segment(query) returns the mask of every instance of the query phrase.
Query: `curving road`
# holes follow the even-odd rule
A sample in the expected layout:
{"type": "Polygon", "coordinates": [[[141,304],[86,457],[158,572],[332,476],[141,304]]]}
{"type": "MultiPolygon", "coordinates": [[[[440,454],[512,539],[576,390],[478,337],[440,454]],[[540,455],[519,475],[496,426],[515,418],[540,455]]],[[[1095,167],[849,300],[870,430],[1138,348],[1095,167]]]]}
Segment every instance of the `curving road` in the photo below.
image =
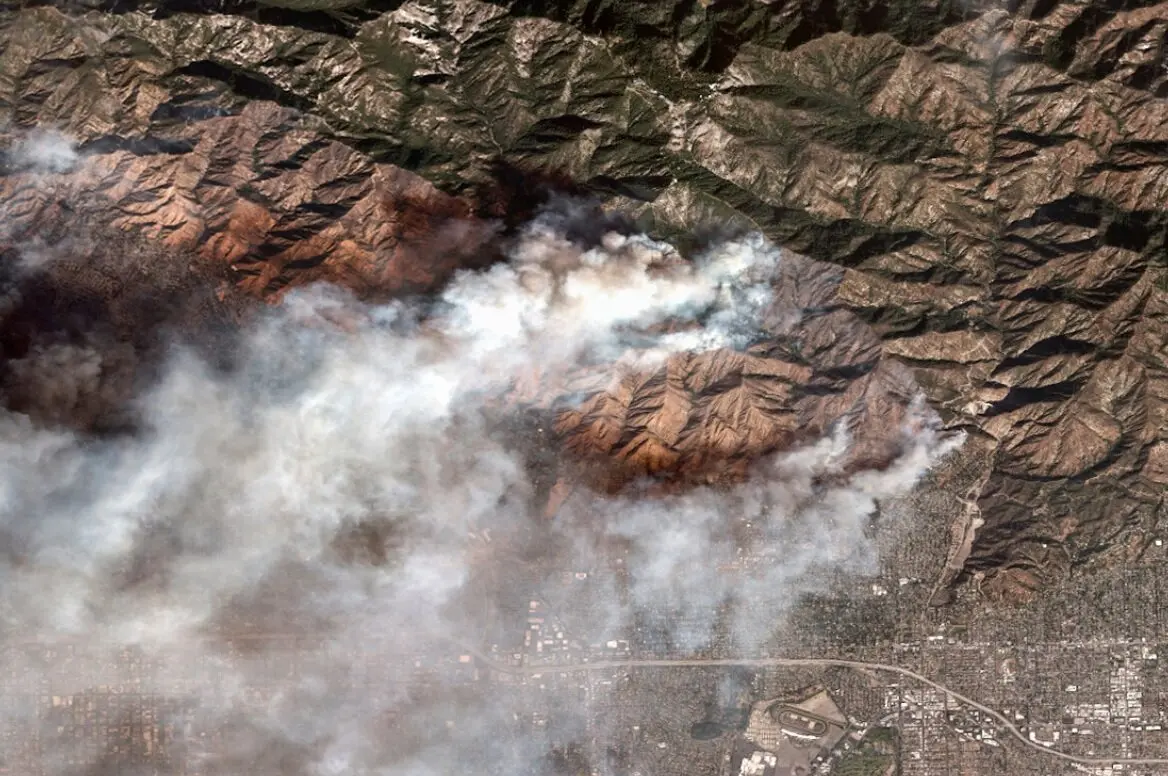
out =
{"type": "Polygon", "coordinates": [[[1058,751],[1032,741],[1011,721],[1001,713],[912,670],[892,664],[825,658],[755,658],[701,659],[637,659],[613,660],[555,665],[535,665],[513,666],[498,662],[472,645],[459,641],[458,645],[492,670],[513,675],[526,675],[566,673],[646,667],[672,668],[732,666],[748,667],[841,667],[856,670],[873,670],[899,674],[940,691],[957,701],[992,717],[1015,738],[1028,747],[1049,756],[1066,761],[1090,766],[1129,765],[1168,765],[1168,758],[1085,757],[1058,751]]]}

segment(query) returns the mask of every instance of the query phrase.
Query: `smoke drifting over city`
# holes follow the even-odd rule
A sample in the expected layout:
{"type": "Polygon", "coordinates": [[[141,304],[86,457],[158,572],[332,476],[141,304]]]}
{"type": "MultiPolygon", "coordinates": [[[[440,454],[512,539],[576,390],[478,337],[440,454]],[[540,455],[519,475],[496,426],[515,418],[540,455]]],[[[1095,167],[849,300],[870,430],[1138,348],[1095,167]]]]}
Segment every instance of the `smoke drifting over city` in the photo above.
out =
{"type": "MultiPolygon", "coordinates": [[[[944,438],[930,409],[909,396],[887,442],[895,455],[870,467],[853,455],[849,419],[755,461],[734,481],[658,488],[650,477],[610,491],[572,484],[571,453],[555,440],[556,416],[588,401],[570,377],[582,371],[593,376],[591,392],[619,390],[620,374],[662,371],[678,355],[742,350],[775,335],[795,315],[775,291],[784,253],[755,236],[726,240],[691,258],[643,235],[607,232],[592,240],[568,239],[571,223],[595,214],[577,203],[561,201],[519,232],[504,263],[456,276],[437,299],[368,304],[333,286],[291,290],[279,305],[254,314],[225,340],[223,363],[178,314],[146,345],[121,340],[114,325],[68,337],[27,335],[28,346],[4,364],[6,408],[0,413],[0,631],[14,671],[24,642],[59,641],[110,655],[133,646],[155,667],[138,692],[164,694],[150,683],[177,684],[172,749],[207,773],[294,774],[443,774],[469,766],[492,773],[539,773],[547,746],[505,734],[515,726],[506,704],[463,688],[436,668],[436,687],[420,694],[393,680],[395,667],[426,658],[466,673],[465,650],[478,662],[522,623],[509,609],[532,567],[536,582],[565,572],[585,581],[587,604],[561,613],[582,643],[628,638],[631,628],[652,629],[683,655],[723,638],[750,649],[764,643],[799,596],[832,572],[871,570],[877,561],[868,526],[881,501],[902,495],[959,440],[944,438]],[[294,675],[264,681],[277,692],[257,705],[246,689],[267,667],[263,636],[311,636],[315,647],[301,655],[294,675]],[[765,561],[732,573],[747,540],[765,561]],[[149,350],[150,369],[124,368],[149,350]],[[199,745],[199,731],[217,731],[214,744],[199,745]]],[[[53,258],[26,264],[10,258],[7,312],[21,308],[53,258]]],[[[12,155],[25,165],[59,171],[74,163],[69,147],[54,136],[12,155]]],[[[119,772],[60,741],[46,746],[58,774],[119,772]]],[[[30,727],[52,725],[11,712],[0,724],[30,727]]],[[[510,646],[491,658],[507,663],[510,646]]]]}

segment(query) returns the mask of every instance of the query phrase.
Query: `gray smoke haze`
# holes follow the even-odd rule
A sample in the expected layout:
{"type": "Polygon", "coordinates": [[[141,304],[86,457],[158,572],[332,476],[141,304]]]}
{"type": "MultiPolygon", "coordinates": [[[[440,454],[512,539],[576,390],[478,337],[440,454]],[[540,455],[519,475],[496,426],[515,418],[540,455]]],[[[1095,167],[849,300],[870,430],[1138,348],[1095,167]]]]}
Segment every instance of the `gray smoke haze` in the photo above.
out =
{"type": "Polygon", "coordinates": [[[39,128],[25,132],[18,133],[7,152],[8,164],[16,170],[41,175],[48,173],[60,173],[69,171],[77,164],[80,158],[73,140],[59,131],[47,128],[39,128]]]}
{"type": "MultiPolygon", "coordinates": [[[[61,174],[74,170],[83,161],[72,139],[59,131],[49,128],[39,128],[31,130],[11,132],[6,143],[0,146],[0,169],[24,175],[28,187],[51,195],[57,191],[61,174]]],[[[21,196],[0,204],[0,244],[15,240],[19,262],[6,268],[10,272],[26,272],[45,265],[62,251],[82,247],[87,236],[80,234],[71,235],[66,244],[50,246],[40,239],[26,235],[14,235],[11,226],[12,208],[21,209],[28,205],[21,196]]]]}
{"type": "MultiPolygon", "coordinates": [[[[864,529],[880,500],[904,494],[957,440],[943,438],[929,409],[918,402],[900,432],[902,453],[886,470],[845,472],[841,463],[851,440],[845,423],[824,439],[759,463],[751,479],[737,488],[705,488],[667,495],[573,493],[554,519],[543,518],[543,496],[509,391],[532,373],[562,372],[584,362],[653,365],[675,352],[741,347],[755,337],[774,300],[772,278],[783,254],[756,235],[718,245],[692,262],[648,237],[608,234],[591,249],[567,240],[554,213],[532,223],[518,239],[509,262],[454,278],[436,305],[362,303],[337,287],[318,286],[295,291],[246,331],[234,371],[215,369],[190,348],[174,344],[156,385],[134,400],[135,432],[95,437],[10,411],[0,413],[0,639],[34,677],[50,671],[19,656],[18,645],[29,642],[82,642],[108,656],[133,645],[154,667],[153,681],[195,704],[182,718],[190,731],[221,731],[205,746],[190,732],[182,756],[217,774],[444,774],[467,767],[505,773],[539,771],[543,745],[503,744],[514,725],[509,706],[453,679],[419,693],[397,676],[421,661],[459,655],[458,642],[488,647],[506,609],[499,591],[514,588],[512,550],[546,554],[562,567],[593,574],[596,596],[582,641],[606,638],[642,620],[665,633],[678,652],[700,649],[720,632],[747,649],[764,641],[794,601],[824,571],[872,569],[876,557],[864,529]],[[277,635],[320,639],[284,674],[263,645],[277,635]],[[748,545],[762,561],[729,573],[748,545]],[[615,559],[628,575],[619,585],[602,573],[615,559]],[[721,615],[742,599],[752,601],[749,614],[721,615]],[[257,702],[250,688],[258,682],[276,690],[257,702]],[[748,543],[733,529],[743,524],[753,529],[748,543]]],[[[84,348],[61,345],[34,354],[19,381],[71,407],[98,383],[102,363],[84,348]]],[[[55,772],[120,772],[60,742],[55,772]]],[[[51,167],[64,157],[50,143],[28,157],[51,167]]],[[[84,693],[58,675],[54,694],[84,693]]],[[[0,725],[38,725],[15,714],[0,725]]]]}

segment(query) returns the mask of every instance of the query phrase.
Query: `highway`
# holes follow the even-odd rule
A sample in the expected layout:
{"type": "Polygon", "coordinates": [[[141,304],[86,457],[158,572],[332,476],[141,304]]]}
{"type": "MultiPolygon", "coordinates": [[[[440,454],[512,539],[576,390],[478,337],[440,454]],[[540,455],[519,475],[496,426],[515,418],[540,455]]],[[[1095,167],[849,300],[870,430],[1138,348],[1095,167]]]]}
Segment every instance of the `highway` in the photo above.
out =
{"type": "Polygon", "coordinates": [[[629,659],[574,663],[513,666],[498,662],[470,644],[458,640],[457,644],[492,670],[511,675],[526,675],[572,673],[640,668],[733,667],[839,667],[862,671],[879,671],[897,674],[938,690],[955,700],[994,719],[1017,740],[1026,746],[1051,757],[1087,766],[1132,765],[1168,765],[1168,758],[1091,757],[1074,755],[1033,742],[1010,720],[1002,713],[910,669],[891,664],[828,658],[778,658],[672,659],[629,659]]]}

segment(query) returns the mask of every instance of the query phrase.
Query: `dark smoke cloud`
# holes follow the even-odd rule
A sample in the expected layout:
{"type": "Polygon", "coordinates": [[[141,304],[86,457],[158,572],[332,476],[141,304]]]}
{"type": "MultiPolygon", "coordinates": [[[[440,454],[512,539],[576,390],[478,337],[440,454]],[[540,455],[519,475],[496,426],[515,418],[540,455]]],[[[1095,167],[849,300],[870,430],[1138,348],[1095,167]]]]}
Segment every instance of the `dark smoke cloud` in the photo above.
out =
{"type": "Polygon", "coordinates": [[[85,168],[86,159],[63,134],[44,129],[11,134],[9,147],[0,150],[0,168],[23,181],[0,206],[0,395],[8,409],[27,415],[38,423],[91,431],[108,431],[132,422],[128,404],[155,380],[168,350],[177,341],[195,347],[204,359],[221,367],[229,365],[235,337],[246,303],[197,257],[167,250],[91,220],[80,207],[75,211],[67,173],[85,168]]]}

